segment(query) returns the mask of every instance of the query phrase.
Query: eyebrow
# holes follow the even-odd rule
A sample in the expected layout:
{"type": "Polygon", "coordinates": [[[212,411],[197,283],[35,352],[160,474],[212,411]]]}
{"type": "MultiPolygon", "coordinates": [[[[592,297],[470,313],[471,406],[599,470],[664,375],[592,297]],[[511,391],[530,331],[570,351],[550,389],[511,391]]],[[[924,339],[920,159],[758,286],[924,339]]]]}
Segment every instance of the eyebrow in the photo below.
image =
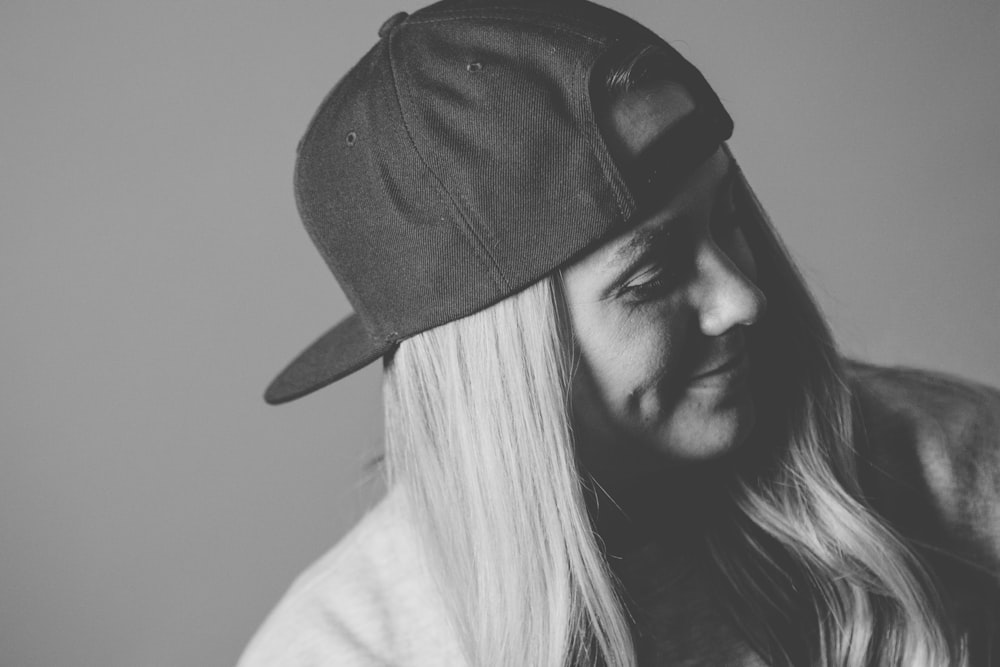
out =
{"type": "MultiPolygon", "coordinates": [[[[628,263],[622,271],[616,273],[616,281],[625,276],[652,251],[662,249],[674,232],[678,219],[674,217],[668,217],[663,224],[652,229],[642,230],[637,231],[614,252],[613,259],[614,263],[628,263]]],[[[733,184],[738,171],[734,161],[730,159],[725,173],[718,183],[714,196],[718,197],[723,193],[728,191],[733,184]]]]}

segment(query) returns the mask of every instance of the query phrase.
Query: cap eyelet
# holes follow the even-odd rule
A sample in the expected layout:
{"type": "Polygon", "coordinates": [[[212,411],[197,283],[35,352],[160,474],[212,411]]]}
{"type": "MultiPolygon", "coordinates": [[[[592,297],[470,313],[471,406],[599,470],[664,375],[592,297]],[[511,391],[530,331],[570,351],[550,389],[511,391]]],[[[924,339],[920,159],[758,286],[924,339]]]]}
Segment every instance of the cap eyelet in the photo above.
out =
{"type": "Polygon", "coordinates": [[[475,61],[476,62],[471,62],[467,64],[466,69],[471,73],[475,73],[481,71],[483,66],[481,62],[475,61]]]}
{"type": "Polygon", "coordinates": [[[349,131],[345,137],[345,141],[348,146],[353,146],[357,141],[357,133],[354,131],[349,131]]]}

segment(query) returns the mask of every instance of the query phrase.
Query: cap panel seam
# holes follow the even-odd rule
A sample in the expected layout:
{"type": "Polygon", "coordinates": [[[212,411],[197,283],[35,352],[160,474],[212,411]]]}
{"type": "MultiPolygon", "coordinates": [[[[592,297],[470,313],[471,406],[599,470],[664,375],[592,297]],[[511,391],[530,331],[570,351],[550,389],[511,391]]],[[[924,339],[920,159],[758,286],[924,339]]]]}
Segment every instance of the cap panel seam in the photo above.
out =
{"type": "Polygon", "coordinates": [[[408,85],[405,81],[401,84],[396,72],[395,57],[392,47],[392,39],[397,33],[391,35],[387,49],[390,72],[403,127],[406,133],[407,139],[421,163],[438,186],[437,198],[445,207],[449,204],[462,222],[465,229],[479,245],[469,244],[479,256],[485,255],[486,263],[491,267],[490,278],[494,285],[502,290],[506,291],[510,289],[510,284],[499,264],[485,243],[456,202],[452,194],[421,153],[414,138],[401,101],[401,95],[405,94],[408,102],[413,104],[413,99],[408,85]]]}
{"type": "MultiPolygon", "coordinates": [[[[581,107],[578,111],[587,122],[584,127],[582,133],[599,167],[607,180],[615,207],[620,217],[620,222],[627,220],[630,214],[623,206],[619,191],[623,188],[628,192],[617,166],[611,157],[599,128],[593,106],[593,100],[591,96],[591,81],[593,67],[600,59],[603,53],[598,53],[585,68],[579,60],[576,64],[576,74],[574,84],[577,99],[581,100],[581,107]],[[585,90],[581,91],[580,86],[584,86],[585,90]]],[[[601,42],[601,46],[607,46],[606,42],[601,42]]]]}

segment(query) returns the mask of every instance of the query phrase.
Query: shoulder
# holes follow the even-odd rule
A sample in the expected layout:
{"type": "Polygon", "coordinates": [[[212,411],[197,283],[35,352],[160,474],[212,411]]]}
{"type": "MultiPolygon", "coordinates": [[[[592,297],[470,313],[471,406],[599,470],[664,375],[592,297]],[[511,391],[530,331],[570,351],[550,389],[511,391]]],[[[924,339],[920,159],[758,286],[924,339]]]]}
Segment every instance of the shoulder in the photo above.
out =
{"type": "Polygon", "coordinates": [[[878,508],[907,533],[956,551],[1000,573],[1000,392],[995,388],[947,374],[911,368],[877,366],[851,361],[846,368],[858,411],[858,450],[863,484],[878,508]]]}
{"type": "Polygon", "coordinates": [[[391,490],[337,545],[303,572],[290,587],[245,649],[238,667],[255,667],[268,665],[365,667],[377,665],[461,665],[458,646],[428,570],[400,490],[391,490]]]}
{"type": "Polygon", "coordinates": [[[909,367],[893,366],[880,366],[853,360],[847,360],[846,369],[853,388],[861,392],[866,398],[880,401],[890,410],[919,417],[927,417],[927,421],[948,429],[955,426],[972,425],[984,421],[990,422],[1000,416],[1000,389],[945,373],[909,367]]]}
{"type": "Polygon", "coordinates": [[[852,361],[847,366],[849,379],[869,435],[878,435],[882,445],[892,448],[912,447],[934,479],[928,480],[943,490],[955,487],[969,471],[961,469],[960,463],[995,454],[1000,433],[1000,391],[986,385],[943,373],[905,367],[883,367],[852,361]]]}

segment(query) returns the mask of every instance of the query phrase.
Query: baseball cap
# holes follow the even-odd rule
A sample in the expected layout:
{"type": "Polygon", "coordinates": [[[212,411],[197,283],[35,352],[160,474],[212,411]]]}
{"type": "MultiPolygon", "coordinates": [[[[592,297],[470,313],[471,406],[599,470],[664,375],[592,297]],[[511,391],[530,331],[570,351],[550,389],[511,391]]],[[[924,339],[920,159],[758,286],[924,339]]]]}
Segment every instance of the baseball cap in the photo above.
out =
{"type": "Polygon", "coordinates": [[[271,382],[264,395],[268,404],[286,403],[323,387],[388,354],[405,338],[476,312],[528,286],[600,242],[626,229],[635,213],[658,200],[732,135],[732,120],[698,70],[658,36],[620,13],[584,0],[444,0],[410,14],[398,13],[381,25],[377,42],[325,97],[298,146],[295,174],[296,203],[306,229],[355,311],[314,341],[271,382]],[[608,100],[606,77],[639,45],[654,46],[671,81],[682,85],[694,103],[639,159],[620,169],[602,135],[598,115],[608,100]]]}

